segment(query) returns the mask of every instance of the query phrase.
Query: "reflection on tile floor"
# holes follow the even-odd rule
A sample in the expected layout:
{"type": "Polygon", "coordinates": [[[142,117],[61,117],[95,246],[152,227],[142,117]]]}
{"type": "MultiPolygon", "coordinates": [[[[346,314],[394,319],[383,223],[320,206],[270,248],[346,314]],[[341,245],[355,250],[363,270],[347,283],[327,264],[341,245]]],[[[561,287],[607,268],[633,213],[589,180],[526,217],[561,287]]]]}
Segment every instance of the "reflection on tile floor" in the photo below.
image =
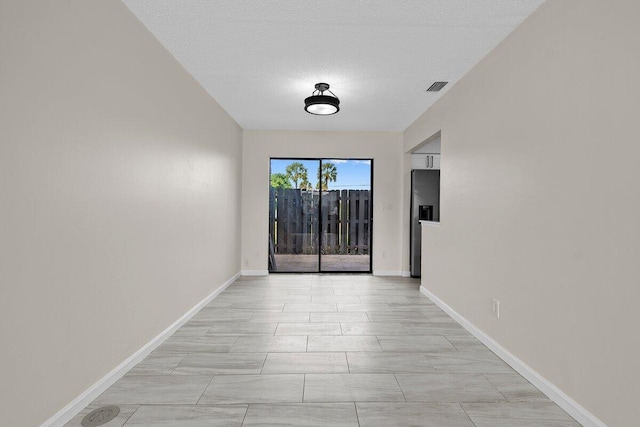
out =
{"type": "Polygon", "coordinates": [[[106,426],[361,426],[542,426],[577,427],[578,423],[502,361],[419,292],[419,282],[413,279],[376,277],[368,275],[272,275],[267,277],[247,277],[239,279],[68,424],[78,427],[83,416],[100,405],[115,404],[122,408],[120,415],[106,426]]]}

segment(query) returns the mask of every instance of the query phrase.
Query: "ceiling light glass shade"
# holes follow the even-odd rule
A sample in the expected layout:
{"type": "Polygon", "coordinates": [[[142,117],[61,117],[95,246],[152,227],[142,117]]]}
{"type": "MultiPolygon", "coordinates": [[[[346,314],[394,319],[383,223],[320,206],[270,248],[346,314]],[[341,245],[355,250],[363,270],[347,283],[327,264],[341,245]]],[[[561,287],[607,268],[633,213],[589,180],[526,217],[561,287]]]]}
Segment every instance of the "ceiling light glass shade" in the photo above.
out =
{"type": "Polygon", "coordinates": [[[341,109],[339,108],[340,100],[329,90],[329,84],[323,83],[319,83],[315,85],[316,89],[311,96],[305,99],[305,109],[308,113],[316,115],[331,115],[336,113],[341,109]],[[326,90],[334,96],[324,95],[326,90]]]}
{"type": "Polygon", "coordinates": [[[339,102],[338,98],[322,95],[315,95],[305,99],[305,110],[311,114],[320,115],[329,115],[337,113],[339,110],[339,102]]]}

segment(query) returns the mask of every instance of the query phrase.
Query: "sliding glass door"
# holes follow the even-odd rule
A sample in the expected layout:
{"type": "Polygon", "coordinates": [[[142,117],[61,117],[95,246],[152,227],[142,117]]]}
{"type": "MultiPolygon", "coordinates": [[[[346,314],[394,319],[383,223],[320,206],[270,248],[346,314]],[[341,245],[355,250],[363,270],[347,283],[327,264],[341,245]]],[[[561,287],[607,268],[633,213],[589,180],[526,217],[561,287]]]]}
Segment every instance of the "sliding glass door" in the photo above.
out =
{"type": "Polygon", "coordinates": [[[318,272],[320,268],[320,248],[318,224],[320,195],[316,189],[318,183],[316,173],[320,166],[320,160],[298,159],[271,159],[269,211],[269,270],[275,272],[318,272]]]}
{"type": "Polygon", "coordinates": [[[321,249],[320,270],[328,272],[369,272],[371,268],[370,252],[371,242],[371,160],[341,159],[335,159],[327,160],[323,159],[321,167],[322,199],[321,208],[321,249]]]}
{"type": "Polygon", "coordinates": [[[271,159],[269,199],[269,271],[275,272],[371,272],[372,200],[372,159],[271,159]]]}

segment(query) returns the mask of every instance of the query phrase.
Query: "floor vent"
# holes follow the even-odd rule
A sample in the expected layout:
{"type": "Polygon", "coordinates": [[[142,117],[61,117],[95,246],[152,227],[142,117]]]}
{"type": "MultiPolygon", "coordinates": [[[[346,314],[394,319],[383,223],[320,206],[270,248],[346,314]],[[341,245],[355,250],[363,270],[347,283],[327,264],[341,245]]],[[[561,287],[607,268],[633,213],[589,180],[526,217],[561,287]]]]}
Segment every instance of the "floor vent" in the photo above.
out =
{"type": "Polygon", "coordinates": [[[95,427],[103,425],[107,423],[117,417],[120,411],[119,407],[114,405],[110,405],[99,408],[91,412],[85,416],[81,422],[82,427],[95,427]]]}
{"type": "Polygon", "coordinates": [[[447,85],[448,82],[444,82],[440,81],[442,82],[435,82],[425,91],[430,92],[436,92],[440,91],[443,87],[447,85]]]}

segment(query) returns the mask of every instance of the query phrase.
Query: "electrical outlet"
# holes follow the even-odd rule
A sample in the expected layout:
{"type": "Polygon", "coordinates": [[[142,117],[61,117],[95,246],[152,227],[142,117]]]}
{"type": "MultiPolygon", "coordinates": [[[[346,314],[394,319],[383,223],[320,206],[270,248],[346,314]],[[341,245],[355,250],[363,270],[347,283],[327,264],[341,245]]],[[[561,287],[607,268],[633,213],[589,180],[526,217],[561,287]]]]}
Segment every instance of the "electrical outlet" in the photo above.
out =
{"type": "Polygon", "coordinates": [[[383,259],[386,259],[387,257],[387,251],[383,251],[382,254],[383,259]]]}
{"type": "Polygon", "coordinates": [[[247,257],[246,259],[245,257],[244,262],[245,267],[248,267],[249,265],[249,261],[247,257]]]}
{"type": "Polygon", "coordinates": [[[496,318],[500,318],[500,301],[494,298],[492,300],[492,313],[496,318]]]}

